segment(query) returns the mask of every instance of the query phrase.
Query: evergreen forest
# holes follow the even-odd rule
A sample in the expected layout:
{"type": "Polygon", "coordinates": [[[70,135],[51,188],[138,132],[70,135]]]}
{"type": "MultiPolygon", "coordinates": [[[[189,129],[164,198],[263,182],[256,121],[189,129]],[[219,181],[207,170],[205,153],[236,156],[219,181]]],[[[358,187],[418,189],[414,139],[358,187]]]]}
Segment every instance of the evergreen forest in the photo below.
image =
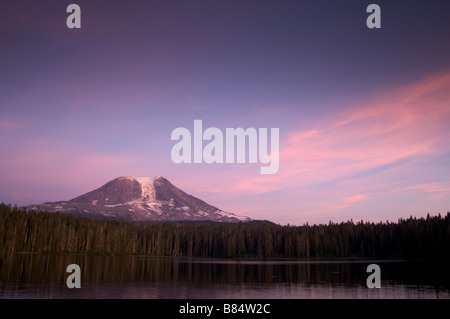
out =
{"type": "Polygon", "coordinates": [[[380,259],[431,259],[450,258],[450,213],[422,218],[411,217],[393,222],[382,222],[376,223],[360,221],[356,223],[352,221],[316,225],[282,226],[267,222],[255,222],[231,224],[213,223],[181,223],[169,222],[149,223],[127,222],[112,220],[100,220],[64,214],[32,211],[1,203],[0,208],[0,252],[76,253],[106,255],[128,255],[190,257],[238,258],[270,259],[282,258],[303,259],[357,258],[380,259]]]}

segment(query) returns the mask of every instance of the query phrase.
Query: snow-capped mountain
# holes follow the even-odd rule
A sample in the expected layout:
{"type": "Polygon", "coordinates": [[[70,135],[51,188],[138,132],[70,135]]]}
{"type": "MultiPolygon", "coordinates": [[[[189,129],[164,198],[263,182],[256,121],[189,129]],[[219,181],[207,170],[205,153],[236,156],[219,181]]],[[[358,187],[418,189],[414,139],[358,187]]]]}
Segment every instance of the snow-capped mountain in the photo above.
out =
{"type": "Polygon", "coordinates": [[[134,221],[203,221],[226,222],[244,222],[251,221],[249,217],[240,216],[223,211],[203,201],[180,190],[163,177],[159,176],[154,178],[144,177],[140,178],[134,177],[119,177],[92,191],[68,201],[48,202],[38,205],[27,206],[28,209],[52,212],[56,212],[97,217],[104,217],[134,221]]]}

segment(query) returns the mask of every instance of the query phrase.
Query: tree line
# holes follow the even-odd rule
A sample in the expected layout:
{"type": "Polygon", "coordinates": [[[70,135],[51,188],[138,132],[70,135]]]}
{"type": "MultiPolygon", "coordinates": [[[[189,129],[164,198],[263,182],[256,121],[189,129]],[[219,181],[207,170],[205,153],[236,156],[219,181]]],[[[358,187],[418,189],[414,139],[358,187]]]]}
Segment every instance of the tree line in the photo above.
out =
{"type": "Polygon", "coordinates": [[[396,222],[356,222],[351,221],[316,225],[286,226],[265,223],[211,224],[144,223],[109,220],[100,220],[57,213],[30,211],[1,203],[0,208],[0,252],[11,252],[80,253],[86,254],[121,255],[174,256],[231,258],[255,258],[262,259],[285,258],[305,259],[328,258],[450,258],[450,214],[417,218],[400,219],[396,222]]]}

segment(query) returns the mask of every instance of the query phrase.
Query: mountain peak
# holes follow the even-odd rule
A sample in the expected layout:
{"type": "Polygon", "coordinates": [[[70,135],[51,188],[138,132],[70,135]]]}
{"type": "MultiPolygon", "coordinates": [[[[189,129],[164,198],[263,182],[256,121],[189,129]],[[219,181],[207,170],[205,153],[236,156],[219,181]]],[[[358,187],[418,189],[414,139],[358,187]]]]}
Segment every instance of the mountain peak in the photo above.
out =
{"type": "Polygon", "coordinates": [[[223,211],[199,199],[184,192],[162,176],[150,177],[143,177],[123,176],[112,180],[99,188],[66,202],[55,202],[29,206],[30,209],[37,209],[55,212],[74,214],[93,215],[99,217],[107,217],[125,220],[144,221],[192,221],[243,222],[250,221],[250,218],[223,211]]]}

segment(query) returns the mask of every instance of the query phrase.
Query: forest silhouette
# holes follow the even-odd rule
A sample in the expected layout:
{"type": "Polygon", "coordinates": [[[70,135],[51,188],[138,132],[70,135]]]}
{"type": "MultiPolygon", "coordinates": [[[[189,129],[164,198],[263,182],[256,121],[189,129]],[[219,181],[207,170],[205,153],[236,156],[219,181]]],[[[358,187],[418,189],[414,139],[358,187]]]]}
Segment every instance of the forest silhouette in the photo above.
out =
{"type": "Polygon", "coordinates": [[[362,258],[371,259],[450,259],[450,211],[444,216],[439,215],[422,218],[411,217],[393,222],[381,222],[377,223],[360,221],[356,223],[352,221],[314,225],[284,226],[265,222],[193,224],[170,222],[126,222],[114,220],[97,220],[85,217],[39,211],[31,211],[1,203],[0,208],[0,252],[70,253],[109,255],[128,255],[190,257],[237,258],[272,259],[281,258],[304,259],[362,258]]]}

